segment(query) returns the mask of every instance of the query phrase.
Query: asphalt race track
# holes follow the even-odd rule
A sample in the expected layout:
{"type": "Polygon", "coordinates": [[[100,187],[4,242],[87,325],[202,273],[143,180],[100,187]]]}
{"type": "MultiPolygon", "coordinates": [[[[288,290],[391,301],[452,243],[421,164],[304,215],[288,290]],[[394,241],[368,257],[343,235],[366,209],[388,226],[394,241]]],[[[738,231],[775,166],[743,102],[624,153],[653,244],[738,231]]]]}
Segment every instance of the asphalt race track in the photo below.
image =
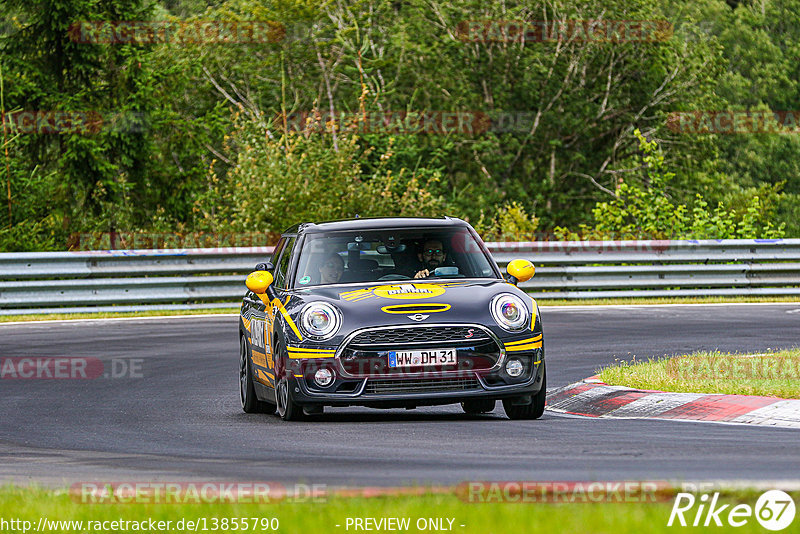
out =
{"type": "MultiPolygon", "coordinates": [[[[507,421],[499,404],[493,414],[469,418],[457,406],[385,411],[356,408],[329,409],[311,422],[285,423],[273,416],[243,414],[238,403],[236,317],[219,317],[0,325],[0,357],[63,356],[133,359],[137,377],[101,378],[90,380],[0,380],[0,480],[58,485],[79,480],[178,480],[203,479],[296,482],[359,485],[389,485],[415,483],[455,483],[466,480],[732,480],[769,481],[797,479],[800,456],[800,433],[795,430],[684,422],[608,420],[558,416],[548,412],[538,421],[507,421]]],[[[800,346],[800,304],[542,309],[550,389],[592,375],[600,365],[619,359],[642,358],[707,349],[749,351],[800,346]]]]}

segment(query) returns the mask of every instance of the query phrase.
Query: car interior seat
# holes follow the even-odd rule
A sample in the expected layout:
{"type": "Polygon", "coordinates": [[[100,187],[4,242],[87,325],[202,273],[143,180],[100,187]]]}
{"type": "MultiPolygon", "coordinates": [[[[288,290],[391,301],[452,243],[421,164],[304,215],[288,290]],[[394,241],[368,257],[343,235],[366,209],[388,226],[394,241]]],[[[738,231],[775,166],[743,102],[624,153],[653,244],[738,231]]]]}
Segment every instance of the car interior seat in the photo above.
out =
{"type": "Polygon", "coordinates": [[[374,280],[374,273],[379,267],[378,261],[369,259],[358,259],[356,260],[350,260],[340,280],[341,283],[364,281],[370,281],[374,280]]]}

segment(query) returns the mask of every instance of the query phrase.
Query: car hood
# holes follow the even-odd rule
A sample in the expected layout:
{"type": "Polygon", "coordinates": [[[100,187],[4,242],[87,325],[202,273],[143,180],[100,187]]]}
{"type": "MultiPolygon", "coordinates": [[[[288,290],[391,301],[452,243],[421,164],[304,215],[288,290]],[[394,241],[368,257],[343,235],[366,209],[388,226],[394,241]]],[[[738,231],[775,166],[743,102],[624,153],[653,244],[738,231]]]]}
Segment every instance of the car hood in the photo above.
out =
{"type": "Polygon", "coordinates": [[[522,298],[532,315],[536,313],[535,302],[518,288],[501,280],[466,280],[386,282],[369,285],[362,284],[323,286],[293,291],[292,315],[299,314],[300,308],[306,303],[319,300],[332,303],[341,310],[343,322],[339,335],[329,341],[334,343],[343,336],[354,330],[367,327],[401,325],[425,325],[449,323],[475,323],[484,325],[500,336],[503,332],[496,324],[490,313],[489,304],[493,296],[502,293],[512,293],[522,298]]]}

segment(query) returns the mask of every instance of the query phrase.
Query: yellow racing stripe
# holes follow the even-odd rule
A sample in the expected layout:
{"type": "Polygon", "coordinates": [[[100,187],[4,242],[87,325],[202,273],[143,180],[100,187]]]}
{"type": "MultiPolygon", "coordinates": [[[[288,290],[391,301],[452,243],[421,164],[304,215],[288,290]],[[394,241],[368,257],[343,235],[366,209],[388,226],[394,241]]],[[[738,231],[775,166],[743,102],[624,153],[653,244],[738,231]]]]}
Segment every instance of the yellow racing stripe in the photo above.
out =
{"type": "Polygon", "coordinates": [[[289,352],[288,356],[291,359],[300,359],[313,358],[317,359],[328,358],[334,358],[336,354],[332,353],[315,353],[303,352],[299,353],[289,352]]]}
{"type": "Polygon", "coordinates": [[[266,355],[263,353],[252,349],[252,359],[253,363],[262,367],[266,367],[266,355]]]}
{"type": "MultiPolygon", "coordinates": [[[[285,307],[285,304],[281,302],[278,298],[274,298],[272,302],[273,305],[277,306],[280,312],[292,330],[301,342],[303,339],[303,337],[293,320],[291,318],[285,307]]],[[[287,305],[291,296],[289,296],[286,301],[287,305]]]]}
{"type": "Polygon", "coordinates": [[[356,290],[349,292],[341,293],[340,297],[346,300],[350,301],[362,298],[367,298],[373,296],[372,289],[359,289],[361,290],[356,290]]]}
{"type": "Polygon", "coordinates": [[[319,349],[295,347],[288,347],[287,349],[288,355],[290,359],[318,358],[331,358],[335,357],[336,349],[319,349]]]}
{"type": "Polygon", "coordinates": [[[273,386],[269,378],[267,377],[272,377],[272,380],[274,380],[274,376],[268,373],[263,372],[259,369],[258,371],[257,369],[257,378],[258,378],[260,382],[264,383],[269,386],[273,386]]]}
{"type": "Polygon", "coordinates": [[[527,344],[533,342],[538,341],[542,339],[542,334],[538,335],[531,338],[505,343],[506,347],[518,345],[527,344]]]}
{"type": "Polygon", "coordinates": [[[506,346],[506,352],[512,352],[523,351],[536,349],[542,347],[542,340],[537,342],[526,345],[518,345],[510,347],[506,346]]]}

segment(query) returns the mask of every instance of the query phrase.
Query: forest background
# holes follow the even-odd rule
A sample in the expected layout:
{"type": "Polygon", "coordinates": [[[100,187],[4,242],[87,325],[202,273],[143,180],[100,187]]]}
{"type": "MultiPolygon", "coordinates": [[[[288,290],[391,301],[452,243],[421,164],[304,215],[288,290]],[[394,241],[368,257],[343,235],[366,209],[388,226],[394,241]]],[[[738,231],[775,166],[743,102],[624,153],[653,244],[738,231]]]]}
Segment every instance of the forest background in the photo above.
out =
{"type": "Polygon", "coordinates": [[[0,213],[0,252],[107,247],[102,236],[150,236],[153,248],[175,245],[267,244],[292,223],[363,216],[456,216],[469,220],[488,240],[575,239],[704,239],[800,237],[800,119],[800,62],[800,0],[603,0],[489,1],[419,0],[277,1],[251,0],[0,0],[0,110],[3,120],[0,174],[5,198],[0,213]],[[617,28],[604,36],[579,32],[586,20],[596,28],[617,28]],[[561,33],[530,33],[560,23],[561,33]],[[649,24],[659,31],[643,35],[649,24]]]}

